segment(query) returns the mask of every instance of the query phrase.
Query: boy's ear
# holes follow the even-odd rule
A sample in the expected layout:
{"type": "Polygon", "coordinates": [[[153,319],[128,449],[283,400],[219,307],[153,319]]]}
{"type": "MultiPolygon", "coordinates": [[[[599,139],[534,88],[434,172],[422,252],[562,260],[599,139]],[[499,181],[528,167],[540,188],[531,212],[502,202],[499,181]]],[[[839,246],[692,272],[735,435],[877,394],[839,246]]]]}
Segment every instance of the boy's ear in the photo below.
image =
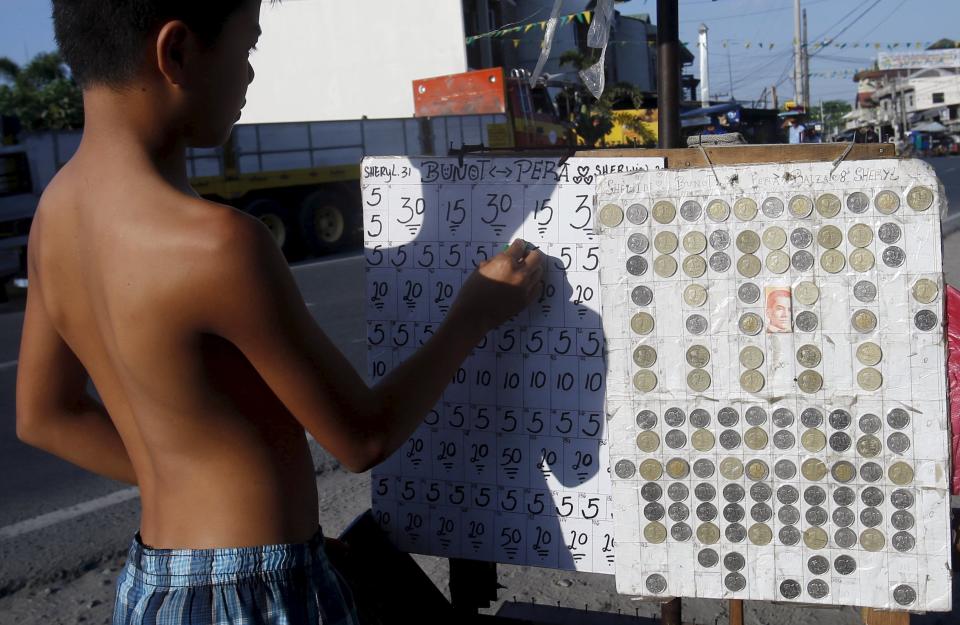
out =
{"type": "Polygon", "coordinates": [[[172,20],[164,24],[157,35],[156,46],[156,59],[158,69],[168,82],[175,85],[183,85],[186,81],[186,60],[189,50],[190,40],[192,33],[184,22],[177,20],[172,20]]]}

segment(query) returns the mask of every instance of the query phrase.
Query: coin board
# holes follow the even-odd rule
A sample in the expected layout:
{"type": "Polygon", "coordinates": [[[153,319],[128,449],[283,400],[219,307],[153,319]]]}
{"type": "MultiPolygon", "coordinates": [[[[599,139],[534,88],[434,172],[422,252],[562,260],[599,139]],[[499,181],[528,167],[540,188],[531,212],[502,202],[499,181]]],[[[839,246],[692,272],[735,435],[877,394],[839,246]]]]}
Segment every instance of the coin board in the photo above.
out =
{"type": "Polygon", "coordinates": [[[612,467],[618,591],[632,595],[734,598],[944,611],[950,608],[949,476],[940,214],[945,198],[931,167],[917,160],[879,160],[870,162],[722,167],[603,177],[598,186],[603,322],[608,345],[607,405],[612,467]],[[628,244],[637,234],[651,240],[678,239],[682,245],[638,252],[628,244]],[[639,205],[651,213],[651,220],[633,224],[625,215],[639,205]],[[653,293],[643,307],[630,296],[640,286],[653,293]]]}
{"type": "Polygon", "coordinates": [[[595,572],[613,573],[612,513],[603,409],[603,340],[599,311],[598,246],[592,220],[595,180],[601,174],[663,167],[661,158],[463,158],[383,158],[364,159],[362,181],[366,265],[369,379],[375,383],[428,339],[446,315],[462,283],[476,267],[518,236],[534,244],[550,257],[538,299],[529,309],[486,337],[455,375],[436,407],[396,453],[372,472],[374,515],[401,549],[417,553],[595,572]]]}

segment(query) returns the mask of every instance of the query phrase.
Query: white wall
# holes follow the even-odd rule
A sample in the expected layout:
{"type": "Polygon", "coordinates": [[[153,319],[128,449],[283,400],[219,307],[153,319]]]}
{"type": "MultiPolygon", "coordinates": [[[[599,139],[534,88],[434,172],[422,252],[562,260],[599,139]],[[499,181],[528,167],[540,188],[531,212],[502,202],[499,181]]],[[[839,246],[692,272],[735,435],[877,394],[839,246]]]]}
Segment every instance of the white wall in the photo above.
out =
{"type": "Polygon", "coordinates": [[[265,1],[261,10],[262,38],[251,58],[256,77],[247,94],[247,104],[239,123],[260,123],[343,119],[408,117],[413,115],[412,80],[465,71],[466,65],[462,5],[458,0],[289,0],[273,5],[265,1]]]}
{"type": "Polygon", "coordinates": [[[915,91],[915,109],[920,110],[939,107],[944,107],[960,103],[960,76],[950,73],[945,73],[945,75],[935,76],[911,77],[909,82],[915,91]],[[944,93],[944,102],[933,103],[933,93],[944,93]]]}

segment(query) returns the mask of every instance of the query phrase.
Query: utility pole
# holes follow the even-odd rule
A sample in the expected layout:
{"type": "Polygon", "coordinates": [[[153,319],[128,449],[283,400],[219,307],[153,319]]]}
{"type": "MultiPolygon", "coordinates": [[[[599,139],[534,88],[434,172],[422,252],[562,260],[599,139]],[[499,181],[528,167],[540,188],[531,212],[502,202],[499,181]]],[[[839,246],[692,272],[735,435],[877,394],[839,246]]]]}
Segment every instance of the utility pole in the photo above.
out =
{"type": "Polygon", "coordinates": [[[777,110],[779,105],[777,92],[776,85],[771,86],[772,104],[773,110],[777,110]]]}
{"type": "Polygon", "coordinates": [[[700,59],[700,95],[701,105],[703,108],[710,106],[709,95],[709,74],[708,51],[708,29],[705,24],[701,24],[698,31],[699,35],[698,39],[698,43],[700,59]]]}
{"type": "Polygon", "coordinates": [[[795,98],[798,105],[802,105],[804,97],[803,90],[803,66],[801,42],[801,13],[800,0],[794,0],[794,76],[795,98]]]}
{"type": "Polygon", "coordinates": [[[822,128],[821,133],[821,142],[825,139],[828,133],[828,129],[824,112],[823,100],[820,97],[819,103],[821,124],[822,128]]]}
{"type": "Polygon", "coordinates": [[[675,148],[682,147],[682,139],[680,133],[679,107],[680,103],[680,53],[678,7],[678,0],[657,0],[657,15],[658,103],[658,143],[660,148],[675,148]]]}
{"type": "Polygon", "coordinates": [[[736,100],[733,93],[732,72],[732,68],[730,52],[730,45],[727,48],[728,74],[728,85],[729,97],[731,101],[736,100]]]}
{"type": "Polygon", "coordinates": [[[804,110],[808,111],[811,105],[810,90],[810,85],[809,54],[807,28],[807,16],[806,9],[802,9],[802,44],[803,74],[803,102],[804,110]]]}

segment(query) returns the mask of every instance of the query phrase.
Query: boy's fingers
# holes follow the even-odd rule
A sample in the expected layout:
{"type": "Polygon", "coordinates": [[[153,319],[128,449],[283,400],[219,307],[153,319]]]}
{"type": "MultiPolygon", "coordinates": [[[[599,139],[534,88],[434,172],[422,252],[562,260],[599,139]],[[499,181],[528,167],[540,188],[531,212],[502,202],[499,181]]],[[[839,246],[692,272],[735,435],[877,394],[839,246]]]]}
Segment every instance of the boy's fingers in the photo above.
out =
{"type": "Polygon", "coordinates": [[[539,249],[534,248],[528,252],[524,259],[524,263],[529,271],[536,268],[540,268],[542,271],[544,255],[539,249]]]}
{"type": "Polygon", "coordinates": [[[526,242],[519,238],[514,240],[508,248],[503,252],[508,256],[515,261],[518,262],[523,260],[527,254],[526,242]]]}

